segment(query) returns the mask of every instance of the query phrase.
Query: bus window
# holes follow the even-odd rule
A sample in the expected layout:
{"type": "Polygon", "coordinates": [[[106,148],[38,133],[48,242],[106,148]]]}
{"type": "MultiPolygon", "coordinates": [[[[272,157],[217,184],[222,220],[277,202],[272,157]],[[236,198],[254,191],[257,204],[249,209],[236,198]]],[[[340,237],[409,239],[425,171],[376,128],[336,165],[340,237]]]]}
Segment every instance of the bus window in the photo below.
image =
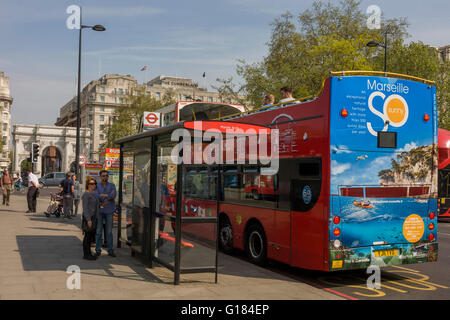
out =
{"type": "Polygon", "coordinates": [[[205,200],[216,200],[216,177],[217,173],[213,174],[205,167],[201,168],[186,168],[186,172],[183,176],[183,193],[185,198],[195,198],[205,200]]]}
{"type": "Polygon", "coordinates": [[[250,204],[268,207],[273,208],[277,199],[277,175],[261,175],[259,167],[244,167],[242,176],[244,189],[241,195],[241,200],[248,202],[250,204]]]}
{"type": "Polygon", "coordinates": [[[241,184],[239,172],[237,166],[225,166],[223,172],[222,179],[223,183],[222,192],[222,199],[225,201],[233,201],[240,200],[241,184]]]}

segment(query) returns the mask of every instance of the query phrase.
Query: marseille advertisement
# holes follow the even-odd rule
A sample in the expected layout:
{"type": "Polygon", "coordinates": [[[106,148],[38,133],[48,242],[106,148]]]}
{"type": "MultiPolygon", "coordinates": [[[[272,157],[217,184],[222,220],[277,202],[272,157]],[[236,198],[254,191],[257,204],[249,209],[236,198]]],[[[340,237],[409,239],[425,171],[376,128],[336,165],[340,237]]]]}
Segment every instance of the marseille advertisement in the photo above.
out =
{"type": "Polygon", "coordinates": [[[381,266],[437,260],[436,222],[437,154],[436,150],[437,140],[436,91],[433,85],[407,80],[381,77],[356,76],[352,77],[333,77],[331,81],[330,122],[331,173],[330,182],[330,269],[347,269],[377,265],[381,266]]]}

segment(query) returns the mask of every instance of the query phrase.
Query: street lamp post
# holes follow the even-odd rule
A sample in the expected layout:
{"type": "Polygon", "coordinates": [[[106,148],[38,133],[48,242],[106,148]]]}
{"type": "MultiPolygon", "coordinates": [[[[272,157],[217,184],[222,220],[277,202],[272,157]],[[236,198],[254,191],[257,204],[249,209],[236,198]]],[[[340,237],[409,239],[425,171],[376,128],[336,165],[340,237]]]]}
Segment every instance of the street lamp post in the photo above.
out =
{"type": "Polygon", "coordinates": [[[76,156],[75,160],[76,166],[75,173],[79,178],[79,168],[80,146],[80,132],[81,118],[80,120],[81,108],[80,94],[81,88],[81,56],[82,34],[82,30],[85,28],[89,28],[95,31],[103,31],[107,30],[101,25],[90,26],[82,25],[82,11],[80,6],[80,17],[79,40],[78,64],[78,77],[77,100],[77,113],[76,136],[76,156]]]}
{"type": "Polygon", "coordinates": [[[388,44],[387,35],[388,33],[386,29],[385,36],[385,41],[384,45],[379,43],[375,41],[371,41],[366,44],[366,46],[371,47],[383,47],[385,51],[384,60],[384,71],[386,74],[387,70],[387,48],[388,44]]]}

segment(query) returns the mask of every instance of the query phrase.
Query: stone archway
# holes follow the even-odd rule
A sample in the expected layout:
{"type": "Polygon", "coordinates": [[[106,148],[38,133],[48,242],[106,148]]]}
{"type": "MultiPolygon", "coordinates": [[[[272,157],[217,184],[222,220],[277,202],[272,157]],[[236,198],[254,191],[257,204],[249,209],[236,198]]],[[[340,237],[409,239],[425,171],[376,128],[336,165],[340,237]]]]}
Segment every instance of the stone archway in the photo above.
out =
{"type": "Polygon", "coordinates": [[[70,168],[69,171],[73,173],[75,173],[76,169],[76,162],[74,161],[70,164],[70,168]]]}
{"type": "Polygon", "coordinates": [[[62,158],[61,153],[57,147],[53,146],[48,146],[50,147],[45,148],[42,153],[42,159],[41,164],[42,168],[41,171],[41,175],[43,176],[48,173],[53,172],[62,172],[62,158]]]}

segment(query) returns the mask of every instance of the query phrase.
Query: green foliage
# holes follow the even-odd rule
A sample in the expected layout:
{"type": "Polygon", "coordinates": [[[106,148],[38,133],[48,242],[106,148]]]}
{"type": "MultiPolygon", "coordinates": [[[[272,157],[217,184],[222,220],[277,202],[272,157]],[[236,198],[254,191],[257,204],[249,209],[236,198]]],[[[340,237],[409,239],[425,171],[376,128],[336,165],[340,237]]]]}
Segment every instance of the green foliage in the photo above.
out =
{"type": "Polygon", "coordinates": [[[219,78],[215,80],[222,84],[219,86],[212,86],[213,89],[217,90],[221,98],[228,98],[233,101],[237,101],[238,104],[243,105],[246,110],[250,109],[249,108],[249,101],[245,95],[243,94],[244,90],[244,86],[239,86],[233,83],[233,78],[231,77],[227,79],[221,79],[219,78]]]}
{"type": "Polygon", "coordinates": [[[106,141],[101,147],[117,147],[114,143],[115,140],[122,137],[138,133],[142,125],[143,113],[157,110],[169,104],[175,103],[175,93],[171,90],[167,91],[162,100],[157,100],[156,98],[146,95],[144,91],[137,90],[126,97],[126,103],[117,107],[112,121],[105,130],[106,134],[106,141]]]}
{"type": "Polygon", "coordinates": [[[264,95],[273,93],[277,102],[280,98],[280,87],[289,86],[294,90],[293,95],[298,98],[318,94],[324,80],[331,71],[360,70],[384,71],[384,49],[380,47],[370,48],[365,45],[370,41],[375,41],[384,45],[386,34],[388,46],[388,72],[396,72],[436,81],[439,116],[439,127],[450,129],[449,110],[450,97],[449,70],[449,63],[442,63],[434,49],[420,42],[413,42],[406,44],[408,21],[404,18],[386,19],[382,16],[382,25],[380,30],[369,30],[366,25],[367,17],[360,7],[361,1],[351,0],[341,0],[337,6],[330,2],[315,1],[310,8],[295,16],[288,11],[273,21],[271,39],[267,44],[269,53],[262,61],[250,64],[242,60],[238,61],[236,72],[243,80],[243,84],[239,86],[233,85],[232,79],[222,80],[222,86],[215,89],[232,92],[235,87],[247,95],[246,105],[261,106],[264,95]]]}

